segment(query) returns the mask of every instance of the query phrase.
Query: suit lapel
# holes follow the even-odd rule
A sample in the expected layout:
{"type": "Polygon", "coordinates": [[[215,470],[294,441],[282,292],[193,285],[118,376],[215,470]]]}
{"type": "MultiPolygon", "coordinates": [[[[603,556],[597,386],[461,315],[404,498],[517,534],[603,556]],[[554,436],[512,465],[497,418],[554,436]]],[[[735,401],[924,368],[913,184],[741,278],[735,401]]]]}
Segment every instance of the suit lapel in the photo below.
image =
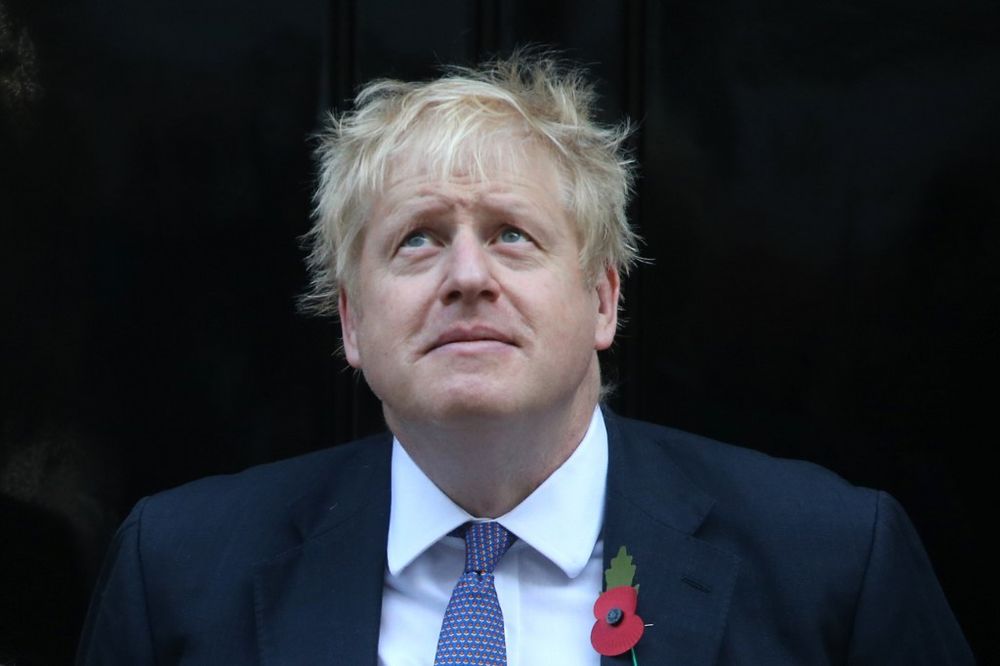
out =
{"type": "MultiPolygon", "coordinates": [[[[635,649],[638,663],[642,665],[664,665],[705,666],[715,663],[739,566],[739,557],[716,548],[694,536],[710,512],[714,501],[691,483],[669,457],[662,446],[644,432],[631,432],[632,428],[605,409],[609,440],[609,468],[604,533],[604,568],[622,545],[626,546],[637,568],[635,582],[640,586],[637,612],[648,626],[635,649]]],[[[632,664],[631,656],[627,653],[616,658],[602,657],[602,666],[632,664]]]]}
{"type": "Polygon", "coordinates": [[[290,506],[291,517],[303,538],[301,545],[259,565],[255,578],[255,606],[261,661],[265,666],[319,664],[376,665],[389,512],[390,438],[382,437],[361,444],[354,458],[317,480],[312,490],[290,506]]]}

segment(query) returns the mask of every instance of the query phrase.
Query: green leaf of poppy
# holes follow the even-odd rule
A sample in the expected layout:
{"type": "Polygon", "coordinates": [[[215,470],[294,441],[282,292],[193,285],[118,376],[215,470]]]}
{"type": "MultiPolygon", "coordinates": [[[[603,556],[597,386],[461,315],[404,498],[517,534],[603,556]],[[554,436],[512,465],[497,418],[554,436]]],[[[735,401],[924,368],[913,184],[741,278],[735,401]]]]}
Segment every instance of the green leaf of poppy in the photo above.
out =
{"type": "Polygon", "coordinates": [[[636,567],[633,563],[633,557],[627,553],[626,546],[621,546],[615,557],[610,560],[610,567],[605,570],[605,589],[608,590],[621,586],[631,586],[633,583],[636,567]]]}

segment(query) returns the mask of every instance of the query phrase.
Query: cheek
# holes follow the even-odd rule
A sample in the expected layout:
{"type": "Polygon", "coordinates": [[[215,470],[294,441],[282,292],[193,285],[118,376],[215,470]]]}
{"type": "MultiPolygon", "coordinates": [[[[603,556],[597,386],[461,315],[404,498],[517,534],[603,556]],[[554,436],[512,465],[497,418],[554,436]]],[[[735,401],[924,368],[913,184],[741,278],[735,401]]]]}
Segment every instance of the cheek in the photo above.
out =
{"type": "Polygon", "coordinates": [[[567,343],[593,339],[598,304],[596,296],[589,291],[584,292],[579,284],[568,284],[553,281],[553,283],[529,285],[528,296],[522,300],[521,310],[527,314],[537,332],[567,343]]]}
{"type": "Polygon", "coordinates": [[[390,347],[406,344],[407,339],[419,331],[423,319],[422,314],[426,307],[420,295],[421,291],[410,284],[385,283],[379,288],[368,292],[365,304],[365,313],[359,329],[362,336],[361,345],[365,346],[366,340],[374,347],[378,347],[384,352],[390,347]]]}
{"type": "Polygon", "coordinates": [[[558,303],[559,308],[568,316],[578,322],[592,318],[597,312],[597,300],[596,291],[584,283],[581,275],[563,276],[557,280],[552,280],[546,287],[549,293],[548,300],[554,303],[558,303]]]}

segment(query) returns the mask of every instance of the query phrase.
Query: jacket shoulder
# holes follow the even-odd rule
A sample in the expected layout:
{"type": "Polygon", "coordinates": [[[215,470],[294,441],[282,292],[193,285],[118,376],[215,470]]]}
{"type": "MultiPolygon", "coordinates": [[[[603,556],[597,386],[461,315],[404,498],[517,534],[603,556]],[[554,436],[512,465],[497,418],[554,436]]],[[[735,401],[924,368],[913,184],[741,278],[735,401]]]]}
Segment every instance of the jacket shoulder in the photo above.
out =
{"type": "Polygon", "coordinates": [[[384,434],[274,462],[255,466],[234,474],[207,477],[149,496],[139,503],[126,523],[142,523],[144,543],[154,549],[157,543],[175,553],[179,542],[204,544],[241,542],[243,551],[258,557],[285,544],[294,544],[300,540],[289,517],[292,508],[304,498],[336,497],[338,489],[355,486],[358,478],[387,470],[392,438],[384,434]]]}
{"type": "Polygon", "coordinates": [[[863,502],[874,501],[876,491],[856,486],[830,470],[811,462],[772,456],[757,450],[722,442],[674,428],[631,419],[615,417],[626,442],[641,442],[666,454],[690,480],[717,498],[748,493],[777,500],[783,498],[841,499],[845,496],[854,497],[863,502]]]}
{"type": "Polygon", "coordinates": [[[776,457],[754,450],[721,442],[668,427],[629,419],[615,418],[615,426],[620,429],[622,444],[633,461],[669,466],[672,474],[677,475],[712,500],[713,507],[705,527],[710,531],[714,527],[741,540],[783,542],[795,535],[801,541],[814,543],[816,547],[837,543],[861,560],[866,556],[880,504],[891,500],[886,493],[854,485],[832,471],[811,462],[776,457]]]}

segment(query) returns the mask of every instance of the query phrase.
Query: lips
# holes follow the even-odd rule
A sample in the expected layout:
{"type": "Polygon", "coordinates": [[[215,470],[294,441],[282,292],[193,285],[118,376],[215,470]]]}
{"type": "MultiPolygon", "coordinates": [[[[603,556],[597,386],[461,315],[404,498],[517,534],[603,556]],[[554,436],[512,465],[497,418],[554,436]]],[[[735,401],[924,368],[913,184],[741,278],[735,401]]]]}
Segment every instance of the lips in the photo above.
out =
{"type": "Polygon", "coordinates": [[[448,329],[434,340],[427,350],[429,352],[449,344],[473,342],[496,342],[516,346],[512,337],[492,327],[483,325],[474,325],[472,326],[455,326],[448,329]]]}

